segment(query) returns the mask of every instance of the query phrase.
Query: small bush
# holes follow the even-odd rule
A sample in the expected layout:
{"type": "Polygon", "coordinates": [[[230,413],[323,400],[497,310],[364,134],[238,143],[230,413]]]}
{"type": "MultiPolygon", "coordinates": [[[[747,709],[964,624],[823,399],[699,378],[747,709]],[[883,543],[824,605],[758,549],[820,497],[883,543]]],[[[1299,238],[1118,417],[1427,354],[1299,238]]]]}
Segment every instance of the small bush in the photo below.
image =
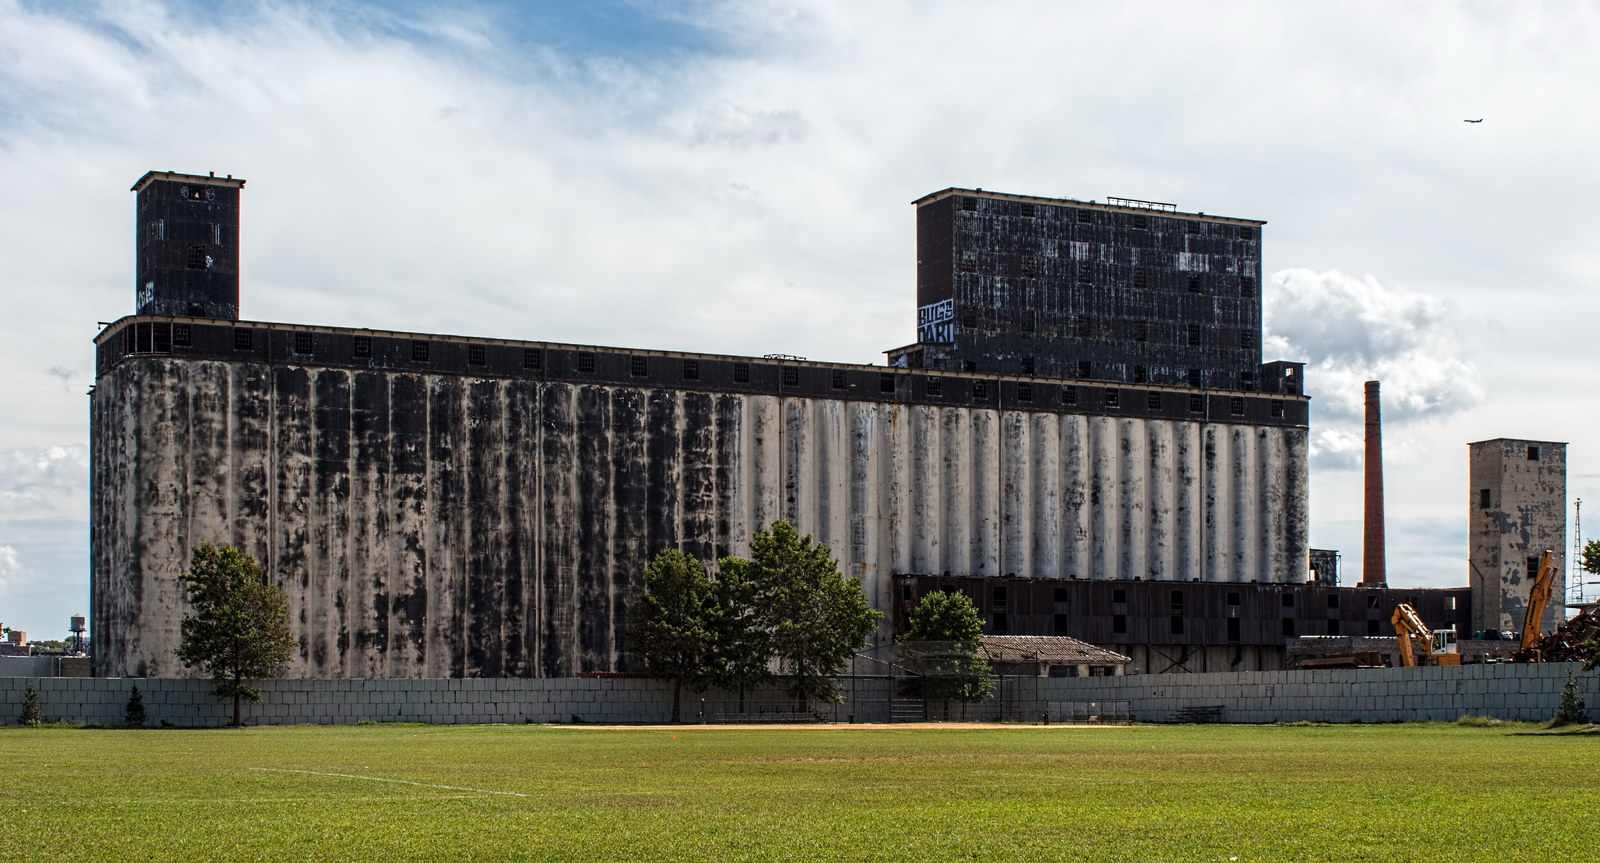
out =
{"type": "Polygon", "coordinates": [[[131,690],[130,696],[125,709],[125,725],[129,727],[142,727],[147,723],[148,719],[139,687],[135,684],[131,690]]]}
{"type": "Polygon", "coordinates": [[[30,682],[26,689],[22,712],[19,718],[20,725],[30,727],[39,727],[42,723],[42,715],[37,692],[30,682]]]}
{"type": "Polygon", "coordinates": [[[1476,715],[1463,715],[1457,719],[1455,725],[1466,727],[1500,727],[1506,725],[1506,721],[1495,717],[1476,715]]]}
{"type": "Polygon", "coordinates": [[[1569,672],[1561,693],[1558,711],[1550,723],[1550,727],[1560,727],[1569,725],[1588,724],[1589,720],[1586,714],[1585,704],[1578,692],[1576,683],[1571,673],[1569,672]]]}

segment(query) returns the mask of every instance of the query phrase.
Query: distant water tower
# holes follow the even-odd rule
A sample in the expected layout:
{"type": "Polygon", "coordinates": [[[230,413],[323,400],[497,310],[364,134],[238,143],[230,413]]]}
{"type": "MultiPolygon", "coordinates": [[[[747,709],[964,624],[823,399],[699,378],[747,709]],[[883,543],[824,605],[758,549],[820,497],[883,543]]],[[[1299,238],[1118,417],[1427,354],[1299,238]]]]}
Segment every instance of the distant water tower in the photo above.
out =
{"type": "Polygon", "coordinates": [[[83,635],[86,630],[86,617],[83,615],[72,615],[69,620],[69,630],[73,635],[73,649],[75,653],[83,653],[83,635]]]}

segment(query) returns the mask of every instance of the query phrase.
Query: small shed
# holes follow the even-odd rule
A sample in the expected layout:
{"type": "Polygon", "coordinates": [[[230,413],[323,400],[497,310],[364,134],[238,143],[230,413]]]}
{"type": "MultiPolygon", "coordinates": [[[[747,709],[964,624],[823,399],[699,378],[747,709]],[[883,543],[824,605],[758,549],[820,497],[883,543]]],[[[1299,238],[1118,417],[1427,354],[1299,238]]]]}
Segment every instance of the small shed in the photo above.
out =
{"type": "Polygon", "coordinates": [[[1132,661],[1130,657],[1066,636],[985,635],[981,637],[980,655],[992,666],[996,674],[1007,676],[1065,677],[1122,676],[1132,661]]]}

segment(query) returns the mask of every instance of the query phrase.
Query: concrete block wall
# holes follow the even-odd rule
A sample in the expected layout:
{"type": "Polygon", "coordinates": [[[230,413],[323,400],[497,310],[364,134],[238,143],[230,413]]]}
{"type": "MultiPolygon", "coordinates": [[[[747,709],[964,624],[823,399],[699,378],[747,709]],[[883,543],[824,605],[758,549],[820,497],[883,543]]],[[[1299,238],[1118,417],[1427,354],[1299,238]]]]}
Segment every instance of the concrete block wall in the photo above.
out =
{"type": "MultiPolygon", "coordinates": [[[[253,725],[308,724],[345,724],[363,721],[413,721],[439,724],[560,723],[662,723],[671,719],[672,689],[669,681],[644,678],[581,678],[495,679],[482,678],[385,680],[295,679],[262,681],[263,701],[244,705],[244,722],[253,725]]],[[[0,724],[16,724],[28,684],[36,688],[44,720],[121,726],[132,687],[139,686],[150,726],[166,722],[179,727],[212,727],[231,723],[232,701],[217,700],[207,679],[0,677],[0,724]]],[[[826,709],[825,718],[846,721],[859,710],[861,722],[888,721],[888,679],[843,680],[844,703],[826,709]]],[[[703,701],[725,707],[738,704],[738,694],[713,691],[702,694],[682,693],[682,719],[697,720],[703,701]]],[[[762,706],[788,711],[791,701],[778,688],[747,692],[744,703],[753,711],[762,706]]]]}
{"type": "Polygon", "coordinates": [[[1485,664],[1450,667],[1314,670],[1052,679],[1039,680],[1039,699],[1048,702],[1127,702],[1136,721],[1171,722],[1186,711],[1220,706],[1222,722],[1235,723],[1453,721],[1467,714],[1511,720],[1544,721],[1554,716],[1568,672],[1572,673],[1591,718],[1600,719],[1600,673],[1583,671],[1578,663],[1485,664]]]}
{"type": "MultiPolygon", "coordinates": [[[[1005,678],[1001,701],[976,707],[974,717],[1029,721],[1061,703],[1125,704],[1135,719],[1148,722],[1173,721],[1196,708],[1220,708],[1220,720],[1228,723],[1453,721],[1466,714],[1542,722],[1554,715],[1567,674],[1572,673],[1592,718],[1600,719],[1600,673],[1584,673],[1576,662],[1532,665],[1472,665],[1449,668],[1367,669],[1154,675],[1096,678],[1005,678]]],[[[546,678],[542,679],[280,680],[262,682],[263,702],[244,705],[247,724],[341,724],[365,721],[415,721],[441,724],[589,722],[594,723],[662,723],[670,718],[672,691],[669,681],[641,678],[546,678]]],[[[201,728],[229,723],[232,704],[214,698],[209,681],[188,679],[0,677],[0,723],[17,723],[27,685],[36,687],[45,720],[120,725],[132,686],[140,686],[150,723],[201,728]]],[[[845,703],[820,708],[826,720],[889,722],[893,681],[884,677],[840,681],[845,703]]],[[[682,718],[695,722],[705,701],[707,712],[731,711],[739,696],[715,691],[703,695],[683,693],[682,718]]],[[[752,712],[764,706],[785,714],[789,701],[779,689],[747,692],[745,704],[752,712]]]]}

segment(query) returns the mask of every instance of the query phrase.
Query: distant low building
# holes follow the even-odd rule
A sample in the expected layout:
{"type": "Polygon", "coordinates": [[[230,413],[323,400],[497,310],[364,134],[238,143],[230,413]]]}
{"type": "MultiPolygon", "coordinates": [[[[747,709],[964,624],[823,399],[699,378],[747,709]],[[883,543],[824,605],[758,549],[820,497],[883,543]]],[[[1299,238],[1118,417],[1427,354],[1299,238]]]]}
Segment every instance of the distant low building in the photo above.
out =
{"type": "Polygon", "coordinates": [[[988,635],[981,638],[980,656],[1001,676],[1068,677],[1123,676],[1130,661],[1130,657],[1065,636],[1026,636],[988,635]]]}

